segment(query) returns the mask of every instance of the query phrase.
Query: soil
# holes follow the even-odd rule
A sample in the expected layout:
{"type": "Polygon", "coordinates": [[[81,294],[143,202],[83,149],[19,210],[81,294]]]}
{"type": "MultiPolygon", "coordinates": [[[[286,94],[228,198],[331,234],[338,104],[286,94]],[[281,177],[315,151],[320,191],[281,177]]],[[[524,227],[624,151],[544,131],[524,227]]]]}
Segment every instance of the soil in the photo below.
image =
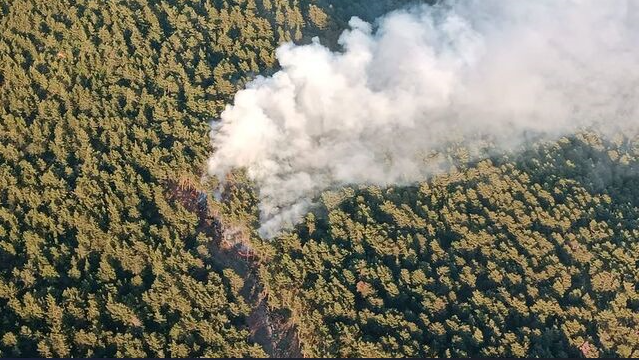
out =
{"type": "Polygon", "coordinates": [[[259,277],[260,264],[259,257],[253,251],[244,233],[236,228],[224,226],[223,221],[212,214],[208,210],[207,199],[205,193],[188,184],[181,183],[169,183],[167,196],[174,201],[178,202],[188,210],[197,214],[199,219],[198,231],[202,232],[212,239],[208,247],[214,263],[221,268],[231,268],[244,280],[244,285],[240,293],[252,309],[247,319],[247,325],[250,332],[250,340],[260,345],[269,356],[278,358],[295,357],[302,357],[296,330],[292,325],[285,314],[274,313],[270,311],[267,302],[268,295],[265,291],[259,277]]]}

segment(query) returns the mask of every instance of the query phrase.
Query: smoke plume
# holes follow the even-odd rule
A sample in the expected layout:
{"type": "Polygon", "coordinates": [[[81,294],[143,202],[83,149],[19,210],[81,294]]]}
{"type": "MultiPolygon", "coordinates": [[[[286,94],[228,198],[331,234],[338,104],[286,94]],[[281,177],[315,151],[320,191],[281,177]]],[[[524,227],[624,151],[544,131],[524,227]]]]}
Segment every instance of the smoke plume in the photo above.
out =
{"type": "Polygon", "coordinates": [[[553,136],[569,133],[583,126],[625,127],[638,120],[639,52],[639,3],[632,0],[591,1],[587,0],[467,0],[443,2],[434,6],[418,6],[393,12],[371,24],[354,17],[339,39],[341,50],[333,52],[315,40],[309,45],[284,44],[276,52],[282,70],[270,77],[258,77],[235,95],[234,104],[227,106],[211,133],[214,150],[208,171],[221,179],[233,168],[244,168],[260,188],[262,235],[268,237],[298,221],[309,208],[312,197],[325,189],[348,184],[403,184],[418,181],[439,169],[426,160],[430,152],[441,147],[452,137],[472,139],[486,135],[505,147],[515,145],[531,133],[553,136]]]}

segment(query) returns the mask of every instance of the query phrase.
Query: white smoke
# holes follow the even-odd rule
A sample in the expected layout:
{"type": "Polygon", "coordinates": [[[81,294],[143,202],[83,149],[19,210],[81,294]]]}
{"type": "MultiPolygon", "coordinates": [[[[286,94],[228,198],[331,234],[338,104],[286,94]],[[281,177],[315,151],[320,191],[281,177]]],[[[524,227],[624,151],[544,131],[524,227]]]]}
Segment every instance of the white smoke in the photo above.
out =
{"type": "Polygon", "coordinates": [[[394,12],[377,21],[375,27],[354,17],[340,38],[341,52],[332,52],[317,41],[303,46],[285,44],[276,51],[282,69],[270,78],[259,77],[236,95],[234,104],[227,107],[211,134],[215,151],[209,162],[209,172],[221,178],[233,168],[244,167],[259,187],[261,202],[262,235],[268,237],[298,221],[309,208],[311,198],[327,188],[348,184],[399,184],[417,181],[437,170],[426,165],[424,158],[431,150],[440,148],[452,135],[472,138],[477,134],[488,135],[506,144],[516,144],[528,132],[556,135],[570,132],[580,126],[605,123],[620,127],[638,120],[639,52],[639,3],[632,0],[591,1],[587,0],[470,0],[445,2],[432,7],[424,5],[394,12]]]}

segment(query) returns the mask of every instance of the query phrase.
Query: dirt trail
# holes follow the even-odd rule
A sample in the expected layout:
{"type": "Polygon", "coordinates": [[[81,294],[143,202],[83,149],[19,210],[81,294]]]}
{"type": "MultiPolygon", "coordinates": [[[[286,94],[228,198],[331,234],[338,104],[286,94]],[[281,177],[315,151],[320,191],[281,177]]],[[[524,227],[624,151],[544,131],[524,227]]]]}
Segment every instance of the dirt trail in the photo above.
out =
{"type": "Polygon", "coordinates": [[[252,253],[252,249],[244,241],[232,242],[225,241],[223,226],[219,226],[220,232],[216,240],[209,248],[215,263],[220,266],[233,269],[244,281],[244,286],[240,293],[252,309],[247,319],[247,323],[250,333],[250,340],[262,346],[269,356],[278,358],[289,357],[301,357],[296,341],[297,337],[293,328],[289,325],[284,316],[272,313],[269,309],[267,303],[267,296],[259,278],[260,263],[256,255],[252,253]]]}
{"type": "Polygon", "coordinates": [[[203,233],[213,240],[208,247],[214,263],[221,268],[231,268],[245,281],[240,293],[252,309],[247,319],[247,323],[250,333],[250,340],[262,346],[269,356],[278,358],[289,357],[302,357],[298,345],[296,331],[282,314],[275,314],[270,311],[267,304],[267,295],[259,279],[260,261],[251,246],[246,233],[242,228],[225,225],[216,213],[212,211],[205,192],[198,190],[192,182],[182,180],[178,182],[169,183],[167,197],[181,204],[187,209],[197,214],[199,219],[198,231],[203,233]]]}

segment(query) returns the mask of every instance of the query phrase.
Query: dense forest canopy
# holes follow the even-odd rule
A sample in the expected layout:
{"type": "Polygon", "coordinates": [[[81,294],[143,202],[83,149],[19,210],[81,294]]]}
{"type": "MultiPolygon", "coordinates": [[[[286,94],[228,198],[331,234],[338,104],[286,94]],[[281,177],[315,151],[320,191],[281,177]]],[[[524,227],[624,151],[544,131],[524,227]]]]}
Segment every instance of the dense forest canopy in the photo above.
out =
{"type": "Polygon", "coordinates": [[[265,356],[263,348],[249,341],[245,323],[250,308],[239,292],[241,281],[232,269],[215,263],[207,247],[212,237],[198,229],[198,215],[170,197],[178,180],[199,185],[202,164],[209,152],[208,121],[216,117],[230,97],[248,78],[275,65],[274,49],[279,43],[301,38],[303,29],[322,27],[327,15],[315,4],[296,1],[95,1],[1,1],[0,7],[0,259],[1,354],[5,356],[265,356]]]}
{"type": "MultiPolygon", "coordinates": [[[[451,172],[410,187],[354,187],[323,193],[320,205],[296,229],[268,242],[257,237],[257,191],[240,169],[229,178],[221,201],[214,198],[215,179],[201,180],[205,161],[210,154],[209,126],[249,79],[276,70],[275,48],[284,41],[307,42],[315,35],[332,45],[352,14],[370,20],[410,1],[252,0],[127,0],[100,2],[93,0],[0,0],[0,356],[88,357],[393,356],[639,356],[639,259],[638,139],[627,134],[611,140],[589,132],[532,147],[527,151],[477,162],[461,161],[451,172]]],[[[456,147],[450,156],[464,152],[456,147]]]]}
{"type": "Polygon", "coordinates": [[[262,274],[274,308],[290,311],[299,328],[304,355],[346,357],[465,357],[469,356],[552,357],[637,356],[639,315],[639,265],[637,178],[637,139],[618,138],[618,143],[608,143],[591,133],[539,146],[510,160],[506,157],[478,162],[412,187],[394,188],[363,187],[325,193],[322,200],[323,217],[308,216],[294,234],[286,235],[273,242],[277,250],[262,274]]]}

